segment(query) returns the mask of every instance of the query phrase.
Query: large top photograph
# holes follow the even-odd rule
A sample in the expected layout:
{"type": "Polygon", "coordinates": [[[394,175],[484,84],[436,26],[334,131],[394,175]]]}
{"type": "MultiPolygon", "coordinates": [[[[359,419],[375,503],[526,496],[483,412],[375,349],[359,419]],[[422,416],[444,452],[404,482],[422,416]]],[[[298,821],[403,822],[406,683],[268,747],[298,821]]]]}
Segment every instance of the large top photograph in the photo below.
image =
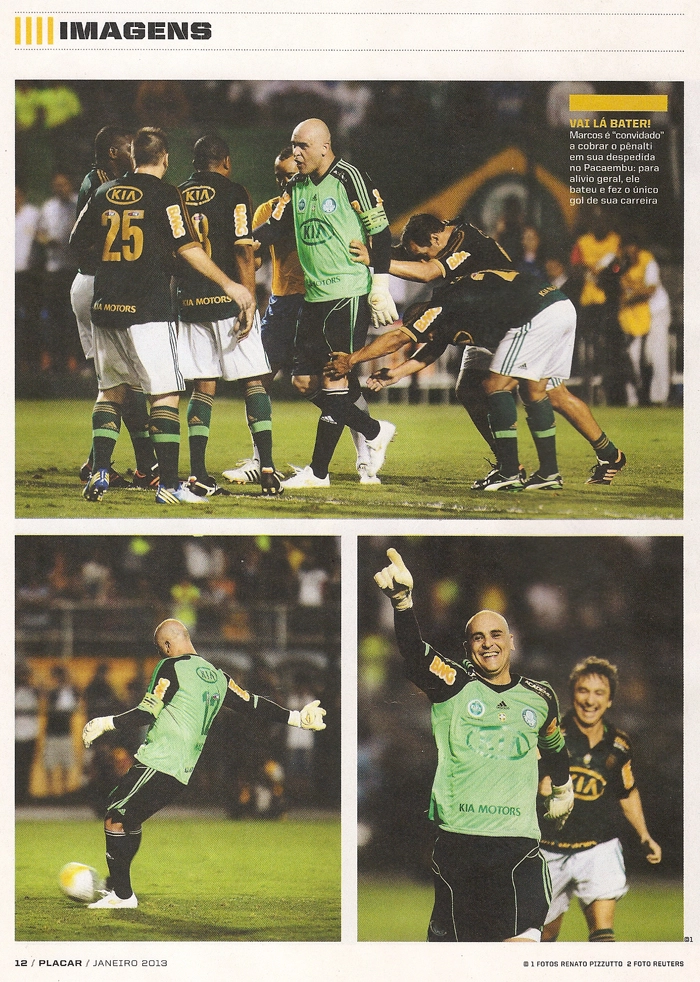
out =
{"type": "Polygon", "coordinates": [[[683,84],[599,82],[16,81],[16,500],[18,517],[130,517],[681,518],[682,511],[683,297],[683,84]]]}

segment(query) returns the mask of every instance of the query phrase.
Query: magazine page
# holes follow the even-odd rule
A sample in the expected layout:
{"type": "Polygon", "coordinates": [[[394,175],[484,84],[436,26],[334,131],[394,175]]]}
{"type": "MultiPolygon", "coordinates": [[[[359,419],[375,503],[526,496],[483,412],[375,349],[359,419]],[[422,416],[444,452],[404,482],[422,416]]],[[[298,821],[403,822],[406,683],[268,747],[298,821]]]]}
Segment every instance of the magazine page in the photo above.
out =
{"type": "Polygon", "coordinates": [[[695,250],[698,22],[691,3],[565,2],[355,3],[335,8],[276,0],[259,10],[239,2],[171,12],[155,1],[119,11],[101,3],[26,4],[6,17],[4,126],[16,136],[2,160],[15,182],[15,276],[1,272],[16,318],[4,337],[6,390],[14,386],[14,425],[4,444],[15,469],[1,537],[16,589],[2,608],[14,644],[15,788],[5,807],[3,951],[15,979],[186,978],[220,970],[276,978],[299,972],[351,978],[367,970],[410,980],[438,970],[501,978],[694,977],[698,902],[693,844],[696,775],[690,740],[699,680],[692,649],[697,587],[696,464],[683,450],[683,420],[696,401],[697,346],[684,321],[698,294],[688,258],[695,250]]]}

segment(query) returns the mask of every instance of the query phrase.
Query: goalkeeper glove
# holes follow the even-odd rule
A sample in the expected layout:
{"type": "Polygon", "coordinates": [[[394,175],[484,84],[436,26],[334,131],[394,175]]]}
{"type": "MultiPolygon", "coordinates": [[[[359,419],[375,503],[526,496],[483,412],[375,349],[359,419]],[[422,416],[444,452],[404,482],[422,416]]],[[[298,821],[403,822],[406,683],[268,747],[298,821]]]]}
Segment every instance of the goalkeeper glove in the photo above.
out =
{"type": "Polygon", "coordinates": [[[556,822],[557,829],[562,827],[574,807],[574,795],[572,778],[570,776],[567,782],[564,786],[556,786],[552,785],[552,793],[547,797],[546,801],[545,818],[556,822]]]}
{"type": "Polygon", "coordinates": [[[106,716],[94,718],[85,725],[82,732],[82,738],[85,749],[89,748],[94,741],[105,732],[113,731],[115,729],[113,716],[106,716]]]}
{"type": "Polygon", "coordinates": [[[398,610],[406,610],[413,606],[412,596],[413,578],[409,571],[406,567],[400,554],[394,548],[388,548],[387,556],[391,564],[375,574],[374,579],[381,590],[389,597],[394,608],[398,610]]]}
{"type": "Polygon", "coordinates": [[[326,710],[320,707],[320,700],[316,700],[306,705],[300,710],[291,710],[289,716],[288,725],[318,731],[325,729],[326,725],[322,718],[326,715],[326,710]]]}
{"type": "Polygon", "coordinates": [[[372,322],[375,327],[387,326],[393,324],[398,318],[397,309],[388,287],[389,273],[378,274],[374,273],[372,277],[372,284],[368,298],[372,322]]]}

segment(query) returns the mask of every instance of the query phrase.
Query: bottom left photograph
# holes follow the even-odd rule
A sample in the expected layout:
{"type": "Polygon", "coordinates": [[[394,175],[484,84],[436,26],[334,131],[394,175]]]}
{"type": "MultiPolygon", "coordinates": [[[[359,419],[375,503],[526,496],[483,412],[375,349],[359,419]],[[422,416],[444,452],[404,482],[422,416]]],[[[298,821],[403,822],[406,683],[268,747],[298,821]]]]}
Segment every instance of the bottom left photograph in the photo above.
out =
{"type": "Polygon", "coordinates": [[[15,786],[16,941],[339,941],[341,936],[340,733],[340,540],[331,536],[19,536],[16,541],[15,786]]]}

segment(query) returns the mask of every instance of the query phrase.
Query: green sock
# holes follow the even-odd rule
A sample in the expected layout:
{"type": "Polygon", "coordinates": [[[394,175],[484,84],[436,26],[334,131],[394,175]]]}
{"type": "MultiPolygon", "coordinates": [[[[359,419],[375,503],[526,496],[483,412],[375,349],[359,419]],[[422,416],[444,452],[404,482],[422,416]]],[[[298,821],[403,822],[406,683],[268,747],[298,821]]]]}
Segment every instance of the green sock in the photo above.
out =
{"type": "Polygon", "coordinates": [[[189,441],[190,465],[191,474],[200,479],[206,478],[207,474],[205,459],[209,436],[214,397],[195,390],[192,394],[188,406],[187,414],[189,441]]]}
{"type": "Polygon", "coordinates": [[[506,477],[512,477],[518,474],[519,460],[517,438],[517,411],[514,397],[510,392],[498,391],[488,395],[488,418],[495,445],[498,467],[502,475],[506,477]]]}
{"type": "Polygon", "coordinates": [[[141,388],[129,387],[122,409],[122,415],[123,421],[130,435],[133,446],[137,471],[142,474],[150,473],[156,462],[155,453],[150,437],[149,428],[149,415],[147,397],[141,388]]]}
{"type": "Polygon", "coordinates": [[[261,468],[269,468],[274,466],[272,456],[272,412],[270,399],[262,384],[247,384],[245,398],[246,416],[251,435],[259,454],[261,468]]]}
{"type": "Polygon", "coordinates": [[[558,473],[558,467],[556,453],[555,420],[553,411],[548,395],[541,400],[525,404],[527,420],[535,445],[539,462],[539,473],[544,477],[558,473]]]}
{"type": "Polygon", "coordinates": [[[589,441],[596,454],[598,459],[604,461],[612,462],[616,461],[619,455],[619,450],[603,431],[600,438],[595,441],[589,441]]]}
{"type": "Polygon", "coordinates": [[[151,410],[149,429],[154,446],[159,466],[160,484],[167,488],[175,488],[178,483],[178,474],[180,431],[179,409],[171,407],[160,406],[151,410]]]}
{"type": "Polygon", "coordinates": [[[97,470],[109,470],[115,444],[120,431],[121,421],[121,407],[119,403],[106,401],[102,402],[97,401],[94,406],[92,416],[93,450],[93,472],[97,470]]]}

